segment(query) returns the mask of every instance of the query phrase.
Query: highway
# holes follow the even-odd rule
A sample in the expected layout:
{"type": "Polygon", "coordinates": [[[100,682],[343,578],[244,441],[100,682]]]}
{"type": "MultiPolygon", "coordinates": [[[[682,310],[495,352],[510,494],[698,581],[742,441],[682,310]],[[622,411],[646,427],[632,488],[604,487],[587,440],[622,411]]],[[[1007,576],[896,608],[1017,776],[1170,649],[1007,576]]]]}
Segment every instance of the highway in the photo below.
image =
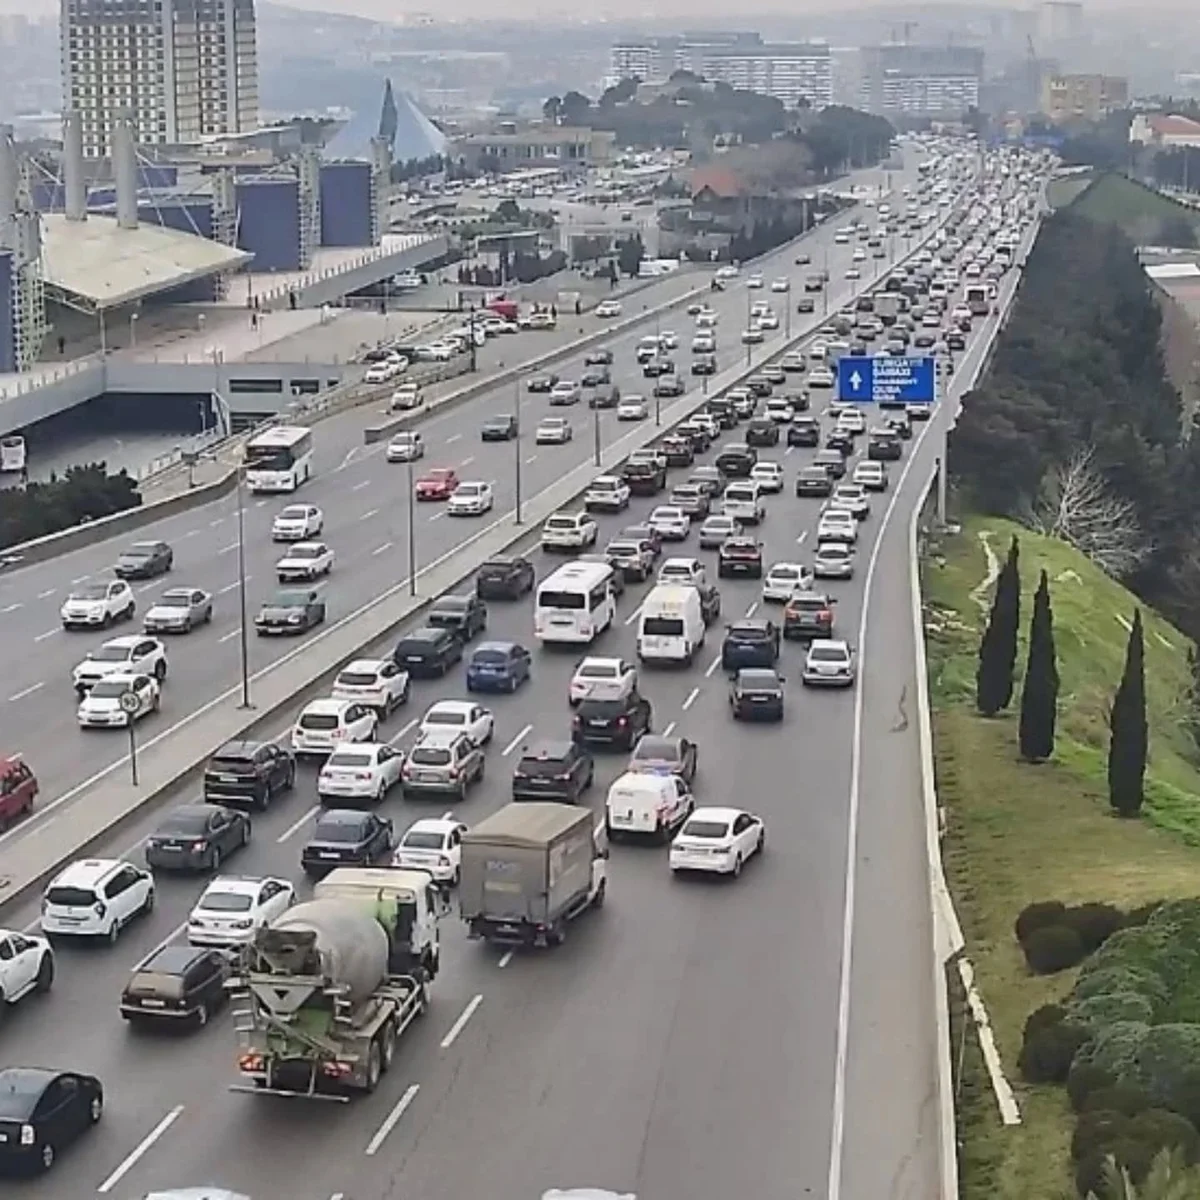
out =
{"type": "MultiPolygon", "coordinates": [[[[856,913],[847,898],[848,862],[858,862],[859,916],[869,924],[868,954],[854,944],[848,1144],[887,1158],[848,1169],[845,1194],[859,1200],[937,1195],[930,1145],[903,1140],[928,1105],[918,1059],[928,1058],[929,1010],[896,1006],[880,1016],[880,999],[908,999],[909,976],[921,963],[894,963],[922,932],[907,921],[925,898],[909,857],[910,823],[880,820],[876,809],[913,788],[876,770],[898,762],[874,751],[894,728],[896,681],[912,676],[911,637],[892,636],[902,610],[871,622],[859,691],[809,694],[798,683],[801,649],[786,644],[781,664],[790,683],[784,727],[735,725],[729,717],[717,635],[693,669],[643,674],[657,729],[675,729],[700,743],[699,803],[746,803],[767,821],[768,853],[728,886],[672,881],[661,849],[614,847],[608,904],[576,925],[566,945],[546,954],[500,954],[468,941],[455,917],[444,923],[442,964],[430,1013],[402,1044],[391,1072],[375,1095],[341,1107],[233,1095],[235,1042],[228,1015],[181,1037],[132,1035],[118,1018],[116,1000],[132,966],[157,945],[176,938],[203,882],[160,877],[155,912],[110,950],[62,949],[55,991],[13,1013],[4,1036],[22,1060],[92,1070],[105,1081],[109,1104],[103,1125],[62,1159],[49,1186],[55,1195],[139,1197],[154,1189],[215,1183],[262,1200],[529,1199],[550,1188],[601,1187],[656,1200],[711,1200],[739,1193],[765,1200],[829,1195],[830,1143],[842,1148],[836,1125],[845,925],[856,913]],[[872,864],[854,837],[864,756],[872,864]],[[880,909],[895,908],[891,947],[878,945],[880,909]],[[904,845],[887,842],[903,825],[904,845]]],[[[949,403],[915,435],[861,532],[855,579],[827,587],[837,600],[837,633],[861,646],[867,615],[892,606],[903,567],[907,511],[954,407],[949,403]]],[[[532,737],[565,731],[565,693],[576,656],[539,651],[531,684],[489,702],[498,722],[486,782],[455,810],[470,824],[506,802],[513,755],[532,737]]],[[[314,773],[304,768],[294,794],[256,819],[254,842],[230,867],[241,873],[297,876],[300,848],[315,811],[314,773]]],[[[781,450],[788,488],[770,501],[761,534],[766,564],[808,557],[820,504],[793,497],[791,481],[813,452],[781,450]]],[[[462,694],[461,674],[440,685],[416,684],[410,704],[388,722],[386,735],[401,747],[433,699],[462,694]]],[[[645,587],[631,586],[597,652],[633,657],[636,611],[645,587]]],[[[491,605],[488,636],[531,642],[530,605],[491,605]]],[[[996,322],[978,320],[948,398],[970,386],[996,322]]],[[[724,618],[764,611],[757,582],[723,581],[724,618]]],[[[605,755],[588,802],[599,808],[624,756],[605,755]]],[[[102,852],[134,855],[156,822],[147,818],[102,852]]],[[[602,518],[601,541],[646,514],[656,501],[636,499],[625,517],[602,518]]],[[[391,800],[384,807],[398,825],[444,807],[391,800]]],[[[17,929],[37,919],[36,905],[4,914],[17,929]]],[[[46,1193],[24,1183],[10,1188],[16,1198],[46,1193]]],[[[1002,286],[1005,303],[1015,285],[1015,271],[1002,286]]]]}
{"type": "MultiPolygon", "coordinates": [[[[231,496],[114,539],[5,575],[0,583],[4,678],[0,698],[6,753],[20,752],[37,772],[45,797],[61,797],[127,754],[124,735],[80,731],[75,725],[71,671],[91,647],[133,628],[116,626],[108,634],[62,631],[57,608],[73,586],[104,576],[124,545],[160,537],[175,548],[175,567],[170,576],[136,586],[141,612],[168,586],[195,585],[214,593],[217,611],[210,627],[168,641],[170,669],[161,712],[138,728],[143,740],[159,736],[185,714],[240,683],[236,497],[231,496]]],[[[378,413],[368,408],[323,421],[315,430],[315,476],[293,499],[321,507],[325,515],[324,537],[338,557],[327,589],[331,622],[408,576],[406,468],[385,462],[384,445],[363,447],[362,430],[378,413]]],[[[478,429],[486,417],[516,409],[516,388],[510,386],[483,394],[421,424],[429,452],[416,471],[436,466],[454,466],[462,478],[492,481],[497,496],[493,520],[513,510],[519,452],[522,494],[527,500],[594,454],[594,421],[586,405],[550,410],[546,396],[521,393],[521,442],[481,444],[478,429]],[[531,434],[539,418],[551,411],[568,414],[576,430],[573,443],[535,448],[531,434]]],[[[737,285],[707,298],[720,315],[717,356],[721,370],[740,361],[745,352],[740,339],[750,301],[764,298],[775,306],[782,325],[774,340],[781,345],[788,325],[783,310],[801,294],[805,268],[795,266],[793,246],[756,265],[768,280],[787,273],[794,287],[790,297],[737,285]]],[[[249,615],[276,586],[273,568],[283,549],[269,539],[272,517],[294,497],[247,497],[244,517],[249,615]]],[[[481,526],[478,521],[446,519],[441,505],[419,505],[415,517],[415,557],[419,571],[433,564],[481,526]]],[[[830,314],[856,289],[866,287],[883,260],[867,261],[864,280],[853,284],[841,278],[850,264],[851,246],[832,246],[833,227],[819,227],[803,244],[817,263],[827,254],[832,277],[826,296],[830,314]]],[[[655,324],[613,336],[613,377],[625,394],[651,391],[634,358],[634,346],[655,324]]],[[[253,673],[297,648],[294,640],[250,638],[250,668],[253,673]]],[[[692,321],[681,309],[658,324],[679,334],[678,368],[689,371],[692,321]]],[[[533,334],[490,342],[482,354],[513,356],[512,341],[525,343],[521,358],[538,352],[533,334]]],[[[600,437],[607,444],[620,429],[611,410],[599,414],[600,437]]],[[[815,315],[791,314],[793,336],[820,323],[822,304],[815,315]]],[[[554,368],[566,379],[582,375],[582,355],[554,368]]],[[[36,819],[1,837],[18,839],[36,829],[36,819]]],[[[906,241],[898,237],[892,251],[902,255],[906,241]]],[[[685,374],[690,389],[701,381],[685,374]]],[[[686,290],[681,279],[671,295],[686,290]]]]}

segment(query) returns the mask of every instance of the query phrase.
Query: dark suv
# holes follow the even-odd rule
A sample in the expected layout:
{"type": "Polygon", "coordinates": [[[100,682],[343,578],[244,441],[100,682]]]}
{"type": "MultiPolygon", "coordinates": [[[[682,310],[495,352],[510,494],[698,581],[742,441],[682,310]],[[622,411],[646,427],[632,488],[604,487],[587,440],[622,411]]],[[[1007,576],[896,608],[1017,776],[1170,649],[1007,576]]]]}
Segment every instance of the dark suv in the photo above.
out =
{"type": "Polygon", "coordinates": [[[428,626],[450,630],[464,645],[487,630],[487,609],[483,601],[474,593],[465,593],[460,595],[447,595],[436,600],[430,608],[425,618],[428,626]]]}
{"type": "Polygon", "coordinates": [[[292,753],[274,743],[245,740],[234,740],[223,745],[206,765],[203,780],[203,798],[206,803],[237,806],[243,803],[262,810],[266,808],[276,796],[291,789],[295,783],[296,765],[292,753]]]}
{"type": "Polygon", "coordinates": [[[761,668],[774,667],[780,655],[781,631],[774,622],[760,619],[739,621],[728,626],[721,653],[722,668],[727,671],[734,672],[743,668],[761,668]]]}
{"type": "Polygon", "coordinates": [[[408,672],[411,678],[439,678],[445,676],[450,669],[463,659],[463,643],[452,630],[438,627],[424,626],[402,637],[393,651],[393,659],[397,666],[408,672]]]}
{"type": "Polygon", "coordinates": [[[475,583],[475,593],[481,600],[517,600],[527,593],[532,591],[535,583],[535,570],[531,561],[522,555],[510,556],[498,556],[488,560],[478,570],[475,583]]]}
{"type": "Polygon", "coordinates": [[[569,803],[579,803],[583,793],[592,786],[594,775],[594,761],[585,748],[573,741],[545,741],[525,749],[514,771],[512,783],[512,796],[515,801],[557,800],[569,803]]]}
{"type": "Polygon", "coordinates": [[[651,703],[634,690],[617,699],[585,699],[578,705],[573,718],[573,739],[579,743],[605,746],[631,750],[643,733],[651,732],[652,710],[651,703]]]}

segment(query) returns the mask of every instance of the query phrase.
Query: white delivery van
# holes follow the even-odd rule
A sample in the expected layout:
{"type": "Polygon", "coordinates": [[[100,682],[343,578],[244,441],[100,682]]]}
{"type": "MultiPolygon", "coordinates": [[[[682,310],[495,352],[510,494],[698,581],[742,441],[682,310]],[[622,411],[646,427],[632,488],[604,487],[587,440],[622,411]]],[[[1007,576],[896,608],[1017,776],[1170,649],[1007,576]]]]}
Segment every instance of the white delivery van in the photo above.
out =
{"type": "Polygon", "coordinates": [[[637,651],[640,662],[690,665],[705,641],[705,626],[703,608],[699,591],[693,586],[657,585],[648,594],[641,608],[637,636],[637,651]]]}
{"type": "Polygon", "coordinates": [[[685,782],[679,776],[629,772],[618,777],[610,787],[606,800],[605,824],[609,839],[614,841],[623,836],[649,836],[665,842],[686,820],[694,808],[694,799],[685,782]]]}
{"type": "Polygon", "coordinates": [[[765,506],[760,484],[754,480],[734,480],[727,485],[721,499],[721,513],[736,520],[743,525],[758,525],[765,517],[765,506]]]}

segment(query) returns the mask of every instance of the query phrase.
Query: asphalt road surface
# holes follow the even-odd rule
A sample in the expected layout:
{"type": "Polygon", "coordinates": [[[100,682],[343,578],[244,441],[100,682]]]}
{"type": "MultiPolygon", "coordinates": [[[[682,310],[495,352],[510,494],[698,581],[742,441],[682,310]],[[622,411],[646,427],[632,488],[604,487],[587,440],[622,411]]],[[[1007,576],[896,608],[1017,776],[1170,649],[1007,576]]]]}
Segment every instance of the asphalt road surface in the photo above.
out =
{"type": "MultiPolygon", "coordinates": [[[[643,674],[657,729],[675,729],[700,743],[699,803],[743,803],[765,817],[769,849],[736,883],[673,882],[660,849],[614,847],[608,904],[579,920],[565,946],[544,954],[502,954],[466,940],[456,917],[445,921],[442,965],[429,1015],[410,1032],[379,1092],[345,1106],[250,1097],[225,1090],[236,1079],[234,1034],[227,1013],[201,1031],[168,1037],[132,1035],[117,1015],[117,998],[132,966],[159,944],[176,938],[204,881],[161,877],[156,910],[111,949],[61,951],[55,991],[13,1013],[5,1038],[25,1062],[64,1063],[102,1076],[109,1095],[103,1125],[61,1160],[49,1185],[53,1195],[138,1197],[158,1188],[215,1184],[267,1200],[535,1198],[551,1187],[600,1187],[662,1200],[707,1200],[739,1194],[770,1200],[827,1195],[834,1103],[847,858],[855,807],[856,742],[871,750],[892,732],[894,684],[912,674],[911,643],[886,624],[865,649],[862,711],[853,692],[810,694],[799,685],[800,647],[786,644],[781,662],[790,685],[784,726],[735,726],[727,712],[727,683],[719,668],[719,626],[694,668],[643,674]]],[[[862,1200],[937,1194],[930,1146],[902,1141],[928,1101],[908,1054],[921,1042],[931,1072],[929,1011],[895,1007],[882,1025],[873,994],[909,1000],[910,975],[924,965],[877,945],[881,907],[906,920],[920,900],[921,873],[908,854],[920,817],[875,828],[870,871],[859,870],[859,914],[866,913],[869,954],[854,954],[854,993],[867,1009],[852,1008],[848,1139],[857,1151],[893,1156],[867,1166],[846,1194],[862,1200]]],[[[858,644],[876,548],[893,585],[903,566],[907,514],[951,405],[913,438],[862,528],[854,580],[827,586],[837,600],[837,632],[858,644]]],[[[577,656],[538,651],[531,683],[490,703],[497,719],[487,778],[455,811],[471,824],[506,802],[513,757],[531,737],[565,732],[565,691],[577,656]]],[[[231,866],[241,874],[298,876],[299,850],[315,813],[314,773],[304,768],[295,793],[256,819],[253,843],[231,866]]],[[[761,534],[767,563],[807,558],[820,504],[793,497],[790,483],[812,453],[779,449],[788,488],[771,500],[761,534]]],[[[417,684],[408,706],[387,723],[385,736],[403,748],[429,702],[463,693],[460,673],[439,686],[417,684]]],[[[637,607],[645,587],[631,586],[595,652],[633,657],[637,607]]],[[[491,605],[488,636],[532,642],[530,604],[491,605]]],[[[764,612],[758,583],[723,581],[724,618],[764,612]]],[[[995,321],[979,321],[950,395],[969,385],[995,321]]],[[[398,826],[446,807],[389,799],[383,808],[398,826]]],[[[599,808],[624,756],[602,756],[589,803],[599,808]]],[[[627,516],[602,519],[601,541],[646,514],[656,501],[635,500],[627,516]]],[[[908,798],[916,785],[873,773],[863,778],[876,794],[908,798]]],[[[104,851],[136,855],[155,822],[147,819],[104,851]]],[[[36,906],[6,915],[16,928],[36,920],[36,906]]],[[[872,614],[892,604],[892,592],[871,593],[872,614]]],[[[891,937],[919,941],[922,931],[901,923],[891,937]]],[[[14,1197],[34,1196],[33,1185],[14,1185],[14,1197]]]]}
{"type": "MultiPolygon", "coordinates": [[[[61,797],[127,753],[125,736],[77,729],[71,671],[92,647],[141,626],[116,626],[108,632],[63,632],[57,611],[72,587],[105,576],[121,549],[132,542],[162,538],[175,548],[175,568],[168,577],[135,586],[141,613],[168,587],[194,585],[214,593],[217,611],[210,627],[168,641],[169,669],[160,713],[139,725],[142,739],[157,736],[189,712],[240,683],[237,500],[231,496],[110,540],[5,575],[0,583],[0,616],[4,630],[0,709],[6,753],[20,752],[38,773],[44,796],[61,797]]],[[[326,590],[332,622],[409,575],[405,467],[385,462],[384,445],[362,446],[362,430],[378,413],[359,409],[315,426],[315,477],[291,497],[245,497],[246,582],[250,617],[277,586],[273,568],[284,549],[269,538],[273,517],[291,500],[320,506],[326,517],[323,536],[338,557],[326,590]]],[[[515,410],[518,390],[512,385],[482,395],[420,425],[429,451],[415,473],[434,466],[455,467],[461,478],[492,481],[497,496],[492,520],[514,509],[518,454],[523,498],[529,499],[593,455],[596,424],[604,445],[618,434],[614,412],[601,412],[596,423],[585,405],[551,410],[545,395],[530,395],[520,388],[521,442],[481,444],[477,430],[488,416],[515,410]],[[536,447],[531,436],[538,419],[552,412],[569,416],[575,439],[567,445],[536,447]]],[[[821,322],[822,304],[814,317],[794,312],[806,268],[794,265],[794,247],[758,265],[769,287],[752,291],[741,281],[708,300],[719,311],[718,366],[723,370],[745,357],[740,337],[751,300],[771,301],[782,321],[774,342],[782,346],[790,307],[792,336],[821,322]],[[791,296],[770,293],[770,279],[786,273],[793,283],[791,296]]],[[[479,527],[473,520],[446,519],[442,505],[419,505],[416,511],[414,549],[418,571],[439,560],[479,527]]],[[[805,249],[820,263],[826,251],[833,279],[825,295],[830,313],[855,290],[865,289],[888,260],[867,261],[863,281],[844,281],[852,247],[831,245],[834,229],[823,226],[806,241],[805,249]]],[[[624,394],[651,392],[633,355],[636,343],[655,323],[613,337],[613,378],[624,394]]],[[[702,382],[689,374],[692,320],[681,310],[657,324],[675,330],[682,344],[674,356],[691,390],[702,382]]],[[[250,671],[256,672],[297,647],[292,639],[250,639],[250,671]]],[[[564,378],[581,377],[583,354],[554,368],[564,378]]],[[[897,237],[891,251],[902,256],[906,240],[897,237]]],[[[505,338],[490,353],[506,353],[505,338]]],[[[532,342],[522,357],[537,352],[532,342]]]]}

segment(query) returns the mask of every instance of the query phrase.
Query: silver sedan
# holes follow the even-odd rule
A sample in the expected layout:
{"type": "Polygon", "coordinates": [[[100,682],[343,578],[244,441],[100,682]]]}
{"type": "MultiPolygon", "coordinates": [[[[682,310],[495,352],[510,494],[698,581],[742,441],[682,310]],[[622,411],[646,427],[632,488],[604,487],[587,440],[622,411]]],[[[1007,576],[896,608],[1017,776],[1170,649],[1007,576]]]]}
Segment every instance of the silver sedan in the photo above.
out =
{"type": "Polygon", "coordinates": [[[143,624],[146,634],[170,633],[174,632],[187,633],[198,626],[211,622],[213,611],[213,595],[201,589],[184,587],[167,589],[145,613],[143,624]]]}

